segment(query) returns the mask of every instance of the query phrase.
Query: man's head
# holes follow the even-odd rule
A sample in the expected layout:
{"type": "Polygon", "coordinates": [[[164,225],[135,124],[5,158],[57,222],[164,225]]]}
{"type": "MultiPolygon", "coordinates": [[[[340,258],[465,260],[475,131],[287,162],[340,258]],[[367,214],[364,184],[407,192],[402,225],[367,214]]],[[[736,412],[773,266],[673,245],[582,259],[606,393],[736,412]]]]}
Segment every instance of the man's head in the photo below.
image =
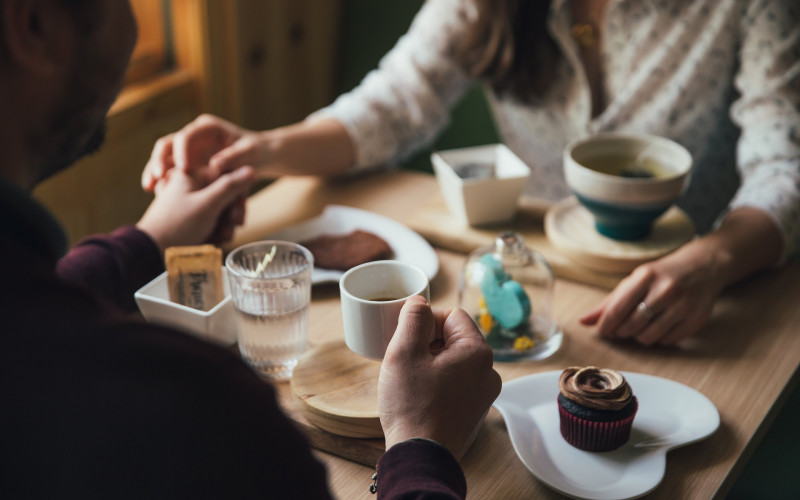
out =
{"type": "Polygon", "coordinates": [[[12,165],[1,165],[1,171],[27,188],[71,164],[80,157],[98,148],[103,141],[105,116],[120,89],[136,36],[135,23],[127,0],[0,0],[0,93],[0,141],[14,140],[13,144],[0,143],[16,150],[12,165]]]}

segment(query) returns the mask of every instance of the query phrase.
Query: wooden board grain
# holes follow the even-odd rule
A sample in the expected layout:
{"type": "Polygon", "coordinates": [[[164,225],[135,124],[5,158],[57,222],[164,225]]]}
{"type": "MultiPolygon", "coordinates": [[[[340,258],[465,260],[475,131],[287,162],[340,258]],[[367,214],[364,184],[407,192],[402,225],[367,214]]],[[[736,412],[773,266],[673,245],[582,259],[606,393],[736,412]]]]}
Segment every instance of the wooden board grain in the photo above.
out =
{"type": "Polygon", "coordinates": [[[303,355],[294,370],[290,384],[292,399],[290,404],[292,411],[289,416],[298,423],[315,448],[332,453],[367,466],[374,466],[384,451],[385,446],[377,408],[377,384],[381,361],[370,360],[354,353],[348,349],[343,341],[337,340],[316,345],[303,355]]]}
{"type": "Polygon", "coordinates": [[[508,231],[514,231],[522,235],[529,247],[541,253],[549,263],[557,277],[571,280],[607,289],[614,288],[625,275],[620,273],[604,273],[581,265],[553,246],[544,233],[544,215],[551,206],[538,200],[527,198],[521,199],[518,211],[514,219],[507,223],[477,228],[463,225],[450,213],[441,195],[437,193],[421,207],[403,221],[434,245],[458,252],[468,253],[478,248],[492,245],[499,234],[508,231]]]}
{"type": "Polygon", "coordinates": [[[335,434],[327,431],[311,423],[304,415],[298,406],[287,383],[278,386],[279,403],[285,413],[295,424],[308,440],[310,445],[314,448],[368,467],[374,468],[378,460],[385,451],[385,444],[383,438],[354,438],[335,434]]]}
{"type": "Polygon", "coordinates": [[[594,219],[591,213],[579,203],[575,196],[563,200],[551,208],[545,216],[545,232],[550,243],[564,255],[577,263],[600,272],[611,272],[628,273],[641,264],[657,259],[675,250],[693,238],[695,234],[694,226],[688,215],[677,206],[673,206],[654,222],[649,235],[642,239],[634,241],[621,241],[612,239],[601,234],[595,229],[594,219]]]}
{"type": "Polygon", "coordinates": [[[291,388],[296,403],[301,412],[310,422],[334,434],[358,438],[377,438],[383,436],[377,409],[378,395],[377,386],[381,363],[356,354],[349,350],[343,341],[334,341],[321,344],[312,348],[302,356],[294,370],[291,381],[291,388]]]}

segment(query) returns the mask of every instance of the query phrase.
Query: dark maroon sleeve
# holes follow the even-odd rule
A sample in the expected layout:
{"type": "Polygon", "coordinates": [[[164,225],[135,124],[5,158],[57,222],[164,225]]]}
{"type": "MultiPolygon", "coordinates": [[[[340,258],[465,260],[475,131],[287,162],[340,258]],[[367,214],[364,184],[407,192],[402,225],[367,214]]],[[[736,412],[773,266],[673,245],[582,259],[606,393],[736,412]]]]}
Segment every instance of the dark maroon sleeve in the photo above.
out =
{"type": "Polygon", "coordinates": [[[385,453],[379,461],[377,467],[377,496],[382,499],[423,500],[434,499],[449,500],[465,498],[467,487],[464,475],[459,464],[448,450],[439,444],[423,439],[413,439],[396,444],[385,453]]]}
{"type": "Polygon", "coordinates": [[[125,311],[136,311],[134,292],[164,271],[163,259],[157,246],[147,234],[130,225],[121,227],[109,235],[94,235],[81,240],[58,262],[56,273],[63,280],[88,290],[93,294],[101,297],[125,311]]]}

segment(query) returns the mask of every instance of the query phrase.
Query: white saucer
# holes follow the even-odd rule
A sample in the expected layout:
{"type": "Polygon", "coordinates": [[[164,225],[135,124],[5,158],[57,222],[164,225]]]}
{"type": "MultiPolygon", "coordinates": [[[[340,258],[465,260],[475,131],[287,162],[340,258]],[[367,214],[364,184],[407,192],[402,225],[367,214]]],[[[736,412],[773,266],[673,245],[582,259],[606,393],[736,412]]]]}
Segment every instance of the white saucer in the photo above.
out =
{"type": "Polygon", "coordinates": [[[700,440],[712,434],[720,424],[719,413],[711,401],[698,391],[674,381],[645,374],[622,372],[638,399],[639,409],[634,421],[630,440],[618,450],[602,453],[582,451],[568,444],[560,434],[557,404],[559,371],[549,371],[519,378],[505,383],[494,405],[503,416],[515,451],[528,469],[539,479],[553,489],[573,498],[601,500],[638,498],[655,489],[664,477],[667,451],[700,440]]]}

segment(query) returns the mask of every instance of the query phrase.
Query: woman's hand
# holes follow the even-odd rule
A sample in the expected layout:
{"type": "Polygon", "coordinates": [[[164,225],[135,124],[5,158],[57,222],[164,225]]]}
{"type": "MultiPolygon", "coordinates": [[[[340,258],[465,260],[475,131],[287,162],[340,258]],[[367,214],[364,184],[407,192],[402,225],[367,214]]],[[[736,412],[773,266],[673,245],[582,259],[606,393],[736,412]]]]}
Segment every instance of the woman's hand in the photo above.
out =
{"type": "Polygon", "coordinates": [[[715,301],[725,287],[759,270],[775,264],[779,257],[783,243],[781,234],[767,214],[755,208],[743,207],[730,212],[718,229],[706,236],[693,240],[674,252],[656,261],[639,266],[626,278],[594,309],[579,319],[585,325],[597,325],[598,334],[610,338],[631,338],[646,345],[657,344],[672,344],[699,331],[709,319],[715,301]]]}
{"type": "Polygon", "coordinates": [[[242,128],[213,115],[203,114],[177,132],[163,137],[156,142],[142,175],[142,187],[147,191],[153,191],[160,180],[164,179],[168,171],[173,168],[187,172],[192,172],[195,177],[200,177],[207,183],[223,174],[244,166],[258,167],[269,161],[268,144],[262,140],[259,133],[242,128]]]}
{"type": "Polygon", "coordinates": [[[413,438],[426,438],[442,443],[458,460],[464,455],[474,439],[489,408],[499,394],[501,387],[500,375],[493,369],[493,353],[476,325],[463,310],[432,310],[423,297],[412,297],[404,304],[397,329],[389,345],[381,367],[378,390],[378,408],[388,450],[394,444],[413,438]]]}
{"type": "Polygon", "coordinates": [[[203,114],[177,132],[163,137],[157,141],[142,174],[142,187],[147,191],[152,191],[169,170],[174,168],[188,172],[195,172],[208,182],[223,174],[244,166],[251,166],[257,178],[275,178],[284,175],[339,175],[348,170],[354,162],[355,153],[345,126],[333,119],[323,118],[310,123],[302,122],[266,131],[254,131],[243,128],[213,115],[203,114]]]}
{"type": "Polygon", "coordinates": [[[713,257],[702,251],[702,246],[693,242],[659,260],[639,266],[627,277],[595,309],[581,317],[580,321],[586,325],[597,325],[598,333],[604,337],[622,339],[631,338],[646,345],[657,343],[672,344],[697,332],[708,321],[714,302],[724,286],[713,257]]]}

